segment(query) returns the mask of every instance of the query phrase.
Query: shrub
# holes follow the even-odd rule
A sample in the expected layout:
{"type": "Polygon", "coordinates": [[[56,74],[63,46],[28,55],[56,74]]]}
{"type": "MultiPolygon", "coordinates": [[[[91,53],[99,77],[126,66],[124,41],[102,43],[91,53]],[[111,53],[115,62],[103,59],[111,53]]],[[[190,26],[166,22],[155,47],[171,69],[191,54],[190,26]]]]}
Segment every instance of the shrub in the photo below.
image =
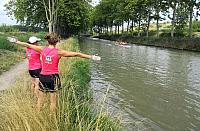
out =
{"type": "Polygon", "coordinates": [[[200,32],[200,21],[193,21],[193,31],[196,32],[200,32]]]}

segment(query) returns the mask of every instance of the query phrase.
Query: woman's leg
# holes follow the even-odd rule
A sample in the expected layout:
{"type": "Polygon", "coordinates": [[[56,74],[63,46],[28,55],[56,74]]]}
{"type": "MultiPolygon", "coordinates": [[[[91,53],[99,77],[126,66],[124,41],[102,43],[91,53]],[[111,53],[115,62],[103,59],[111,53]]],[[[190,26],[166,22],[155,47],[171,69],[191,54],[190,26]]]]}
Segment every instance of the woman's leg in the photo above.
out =
{"type": "Polygon", "coordinates": [[[56,108],[57,98],[57,92],[51,92],[50,95],[50,110],[51,112],[55,112],[56,108]]]}
{"type": "Polygon", "coordinates": [[[37,98],[38,98],[39,92],[39,81],[40,83],[39,78],[35,78],[35,86],[34,93],[36,97],[37,98]]]}
{"type": "Polygon", "coordinates": [[[33,97],[35,93],[35,84],[36,78],[32,78],[31,81],[31,90],[33,97]]]}
{"type": "Polygon", "coordinates": [[[39,90],[37,103],[37,107],[38,111],[40,111],[42,106],[43,106],[43,102],[44,92],[43,92],[39,90]]]}

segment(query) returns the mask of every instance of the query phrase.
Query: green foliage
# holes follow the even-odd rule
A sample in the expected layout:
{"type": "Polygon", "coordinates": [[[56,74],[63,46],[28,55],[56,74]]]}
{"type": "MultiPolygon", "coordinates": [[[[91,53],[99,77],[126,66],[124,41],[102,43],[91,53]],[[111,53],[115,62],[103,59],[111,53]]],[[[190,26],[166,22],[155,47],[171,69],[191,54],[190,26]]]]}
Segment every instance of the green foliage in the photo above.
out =
{"type": "Polygon", "coordinates": [[[62,0],[61,7],[60,7],[58,19],[59,19],[59,29],[62,35],[63,34],[69,36],[73,34],[78,34],[80,31],[87,30],[89,22],[89,16],[91,8],[91,7],[88,2],[89,1],[85,1],[81,0],[77,1],[69,0],[71,1],[63,0],[62,0]]]}
{"type": "Polygon", "coordinates": [[[13,1],[8,1],[8,2],[5,6],[8,14],[15,17],[15,18],[18,22],[28,25],[26,26],[37,27],[45,27],[47,21],[45,16],[45,12],[42,2],[41,4],[41,0],[11,0],[13,1]]]}
{"type": "Polygon", "coordinates": [[[193,21],[193,31],[196,32],[200,32],[200,21],[193,21]]]}
{"type": "Polygon", "coordinates": [[[0,49],[8,50],[13,51],[17,51],[17,47],[10,43],[9,42],[7,39],[8,38],[4,35],[2,36],[1,34],[0,39],[0,49]]]}
{"type": "MultiPolygon", "coordinates": [[[[78,1],[70,0],[58,0],[59,4],[55,4],[55,9],[59,12],[57,18],[57,20],[53,21],[53,24],[58,24],[56,25],[58,33],[65,35],[65,36],[69,36],[73,34],[78,34],[80,31],[88,29],[89,17],[91,6],[89,3],[91,1],[87,0],[76,0],[78,1]]],[[[32,31],[33,29],[32,28],[41,27],[39,28],[46,29],[48,26],[49,22],[47,19],[44,5],[43,4],[42,0],[18,0],[14,1],[10,1],[5,5],[7,10],[8,14],[13,15],[14,15],[17,20],[18,21],[23,24],[31,28],[28,31],[32,31]]],[[[43,0],[47,3],[49,3],[48,0],[43,0]]]]}
{"type": "Polygon", "coordinates": [[[1,26],[0,27],[0,31],[3,32],[18,32],[20,30],[18,29],[13,26],[8,26],[4,24],[1,26]]]}
{"type": "Polygon", "coordinates": [[[139,37],[144,35],[140,33],[147,32],[145,33],[149,35],[149,25],[152,20],[156,20],[156,34],[158,37],[160,33],[159,26],[159,22],[163,20],[168,17],[171,21],[171,25],[169,30],[171,31],[171,34],[175,33],[177,37],[178,36],[183,36],[186,34],[190,34],[189,29],[186,31],[189,33],[185,33],[186,28],[190,28],[192,26],[187,26],[192,24],[191,21],[188,21],[188,18],[191,18],[191,15],[194,14],[194,8],[199,8],[200,1],[180,0],[167,0],[169,1],[163,0],[127,0],[123,1],[119,0],[102,0],[99,5],[96,6],[93,11],[92,24],[93,22],[93,28],[96,33],[103,34],[115,34],[120,32],[119,30],[119,26],[121,26],[121,30],[123,33],[123,28],[124,22],[128,22],[130,25],[127,27],[128,33],[137,31],[139,37]],[[113,30],[108,33],[107,27],[108,28],[109,28],[113,27],[114,26],[113,30]]]}

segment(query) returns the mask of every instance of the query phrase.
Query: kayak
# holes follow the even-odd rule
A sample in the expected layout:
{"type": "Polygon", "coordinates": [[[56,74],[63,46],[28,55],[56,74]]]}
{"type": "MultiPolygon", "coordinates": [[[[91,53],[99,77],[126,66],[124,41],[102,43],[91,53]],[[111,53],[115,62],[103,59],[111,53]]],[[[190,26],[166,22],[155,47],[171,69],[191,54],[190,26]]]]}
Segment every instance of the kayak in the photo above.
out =
{"type": "Polygon", "coordinates": [[[121,44],[115,43],[115,45],[122,47],[130,48],[131,46],[132,45],[125,44],[121,44]]]}
{"type": "Polygon", "coordinates": [[[132,46],[128,45],[119,45],[117,46],[129,48],[132,46]]]}

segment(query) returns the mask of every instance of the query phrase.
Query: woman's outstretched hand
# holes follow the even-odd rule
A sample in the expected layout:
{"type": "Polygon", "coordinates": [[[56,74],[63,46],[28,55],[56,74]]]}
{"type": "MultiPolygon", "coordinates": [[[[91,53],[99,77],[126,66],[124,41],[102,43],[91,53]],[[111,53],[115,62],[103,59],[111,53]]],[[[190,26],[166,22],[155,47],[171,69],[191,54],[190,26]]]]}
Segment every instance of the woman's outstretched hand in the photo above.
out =
{"type": "Polygon", "coordinates": [[[101,57],[100,56],[92,55],[91,59],[93,60],[100,61],[101,59],[101,57]]]}
{"type": "Polygon", "coordinates": [[[7,37],[7,40],[12,43],[16,43],[17,42],[17,38],[13,37],[7,37]]]}

